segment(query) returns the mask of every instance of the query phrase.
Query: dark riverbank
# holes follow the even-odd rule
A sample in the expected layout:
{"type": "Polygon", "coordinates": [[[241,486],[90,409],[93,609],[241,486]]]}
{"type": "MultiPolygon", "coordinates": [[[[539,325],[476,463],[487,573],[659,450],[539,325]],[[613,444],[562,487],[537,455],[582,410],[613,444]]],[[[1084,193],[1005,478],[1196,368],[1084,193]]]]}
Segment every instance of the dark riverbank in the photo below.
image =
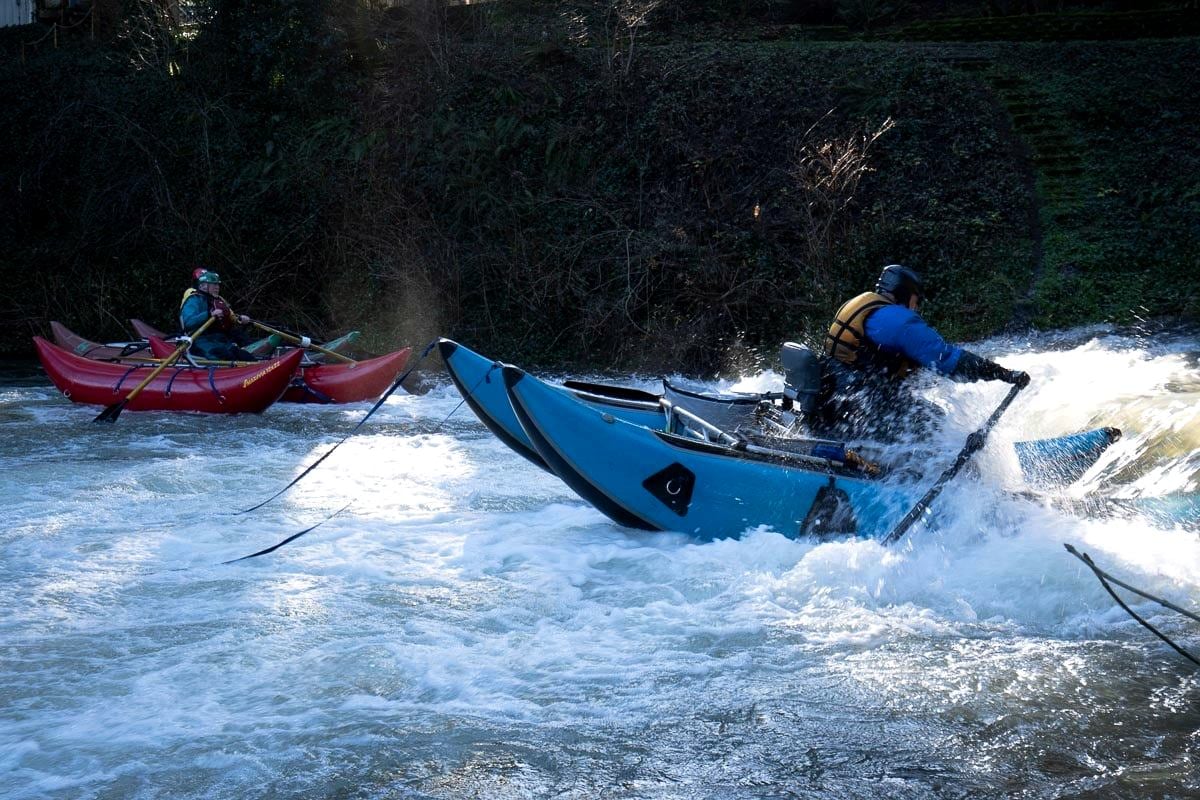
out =
{"type": "MultiPolygon", "coordinates": [[[[817,331],[839,300],[865,286],[881,264],[900,260],[925,268],[935,288],[926,314],[951,337],[973,338],[1020,326],[1055,327],[1150,316],[1194,318],[1200,305],[1193,275],[1200,260],[1199,39],[1188,38],[1054,42],[974,42],[961,29],[904,26],[820,42],[812,28],[747,20],[702,28],[680,24],[625,28],[591,6],[497,4],[466,14],[435,8],[367,15],[352,4],[308,0],[219,14],[181,39],[139,37],[127,23],[92,41],[82,37],[19,52],[32,30],[4,31],[2,184],[0,348],[17,354],[55,318],[94,338],[125,338],[121,321],[133,315],[168,326],[193,265],[217,269],[237,307],[319,333],[362,327],[376,349],[446,334],[523,363],[715,369],[817,331]]],[[[1142,18],[1137,35],[1162,34],[1142,18]]]]}

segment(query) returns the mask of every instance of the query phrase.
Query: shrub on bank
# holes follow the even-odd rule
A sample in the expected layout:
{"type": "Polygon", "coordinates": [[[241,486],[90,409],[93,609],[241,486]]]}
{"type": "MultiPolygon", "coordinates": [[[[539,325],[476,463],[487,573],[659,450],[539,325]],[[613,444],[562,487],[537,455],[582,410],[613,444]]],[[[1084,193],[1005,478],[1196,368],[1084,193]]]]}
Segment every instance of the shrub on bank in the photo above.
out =
{"type": "Polygon", "coordinates": [[[6,156],[0,164],[0,267],[10,291],[0,305],[0,346],[16,353],[54,317],[93,337],[120,338],[122,319],[138,315],[167,326],[194,264],[224,272],[235,305],[321,333],[363,327],[377,350],[446,333],[499,356],[529,362],[710,370],[773,349],[783,339],[817,336],[838,301],[868,286],[881,264],[900,260],[926,269],[934,288],[926,314],[951,336],[973,339],[1015,324],[1069,325],[1142,313],[1196,313],[1197,293],[1187,278],[1197,262],[1196,98],[1190,88],[1198,57],[1195,40],[1057,45],[973,45],[965,70],[959,46],[858,42],[674,42],[625,25],[603,4],[579,4],[572,13],[534,14],[509,5],[453,13],[430,1],[380,15],[321,0],[279,0],[247,7],[186,43],[149,51],[128,38],[42,49],[0,64],[6,156]]]}

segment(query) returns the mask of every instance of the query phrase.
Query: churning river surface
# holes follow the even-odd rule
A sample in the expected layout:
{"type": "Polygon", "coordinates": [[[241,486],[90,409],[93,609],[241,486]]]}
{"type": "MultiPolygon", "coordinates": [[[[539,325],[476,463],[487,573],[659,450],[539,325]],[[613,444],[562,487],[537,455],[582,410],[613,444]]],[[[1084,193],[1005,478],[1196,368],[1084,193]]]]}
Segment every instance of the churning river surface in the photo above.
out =
{"type": "MultiPolygon", "coordinates": [[[[1034,377],[993,432],[972,476],[961,474],[938,499],[934,516],[891,549],[866,540],[796,541],[765,528],[713,543],[620,528],[491,435],[444,380],[423,396],[394,394],[362,428],[294,489],[255,513],[234,515],[278,490],[346,433],[370,407],[274,406],[261,416],[219,417],[125,412],[113,427],[90,423],[99,409],[71,405],[34,371],[6,375],[0,390],[0,793],[2,798],[326,798],[1195,797],[1200,795],[1200,672],[1123,612],[1063,543],[1071,543],[1121,579],[1187,609],[1200,609],[1200,545],[1195,522],[1126,514],[1086,517],[1020,496],[1012,442],[1114,424],[1126,434],[1068,494],[1143,498],[1196,492],[1200,481],[1200,338],[1184,332],[1146,337],[1101,328],[1026,340],[991,339],[976,349],[1034,377]],[[339,515],[271,554],[224,566],[324,519],[349,504],[339,515]]],[[[930,382],[927,391],[954,419],[924,470],[931,484],[1008,387],[930,382]]],[[[1192,653],[1200,649],[1200,625],[1128,594],[1131,607],[1192,653]]],[[[737,389],[780,389],[777,373],[745,376],[737,389]]]]}

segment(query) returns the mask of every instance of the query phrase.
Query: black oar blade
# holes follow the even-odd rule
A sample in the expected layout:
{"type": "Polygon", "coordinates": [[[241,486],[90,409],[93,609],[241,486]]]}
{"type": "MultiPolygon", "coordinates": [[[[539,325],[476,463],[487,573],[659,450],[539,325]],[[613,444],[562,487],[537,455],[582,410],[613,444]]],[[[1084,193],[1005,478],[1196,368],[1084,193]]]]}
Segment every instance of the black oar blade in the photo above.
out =
{"type": "Polygon", "coordinates": [[[115,423],[126,403],[126,400],[122,400],[107,407],[96,417],[94,418],[93,422],[100,423],[98,422],[115,423]]]}

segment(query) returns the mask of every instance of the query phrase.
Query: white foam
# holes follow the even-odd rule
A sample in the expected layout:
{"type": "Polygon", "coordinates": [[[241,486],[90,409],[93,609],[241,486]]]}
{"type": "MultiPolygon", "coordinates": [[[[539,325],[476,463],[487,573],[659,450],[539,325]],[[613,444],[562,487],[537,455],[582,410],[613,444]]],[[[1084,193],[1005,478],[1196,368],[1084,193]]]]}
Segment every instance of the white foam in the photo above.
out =
{"type": "MultiPolygon", "coordinates": [[[[295,790],[322,785],[311,769],[336,777],[348,753],[403,752],[408,730],[456,731],[469,724],[521,736],[660,725],[665,716],[694,721],[725,713],[726,705],[777,697],[784,682],[810,701],[923,714],[1020,715],[1029,697],[1087,697],[1086,681],[1123,685],[1122,667],[1088,663],[1097,646],[1173,658],[1114,605],[1091,573],[1061,547],[1068,541],[1124,580],[1187,607],[1200,607],[1200,544],[1193,530],[1137,516],[1089,519],[1011,495],[1021,485],[1010,443],[1117,423],[1127,434],[1069,495],[1108,491],[1135,498],[1197,488],[1195,368],[1180,347],[1155,349],[1103,330],[1021,346],[998,339],[976,349],[1034,377],[976,458],[977,477],[959,476],[935,503],[936,514],[891,549],[866,540],[796,541],[766,529],[701,545],[682,534],[633,531],[614,525],[555,478],[514,454],[477,422],[448,383],[421,397],[393,395],[362,430],[285,496],[252,515],[229,515],[277,490],[342,437],[370,408],[278,408],[258,419],[129,414],[101,433],[87,423],[92,415],[43,390],[6,389],[23,413],[0,420],[0,457],[10,522],[0,533],[0,700],[0,767],[15,777],[14,798],[111,792],[185,773],[190,796],[255,794],[277,775],[297,775],[295,790]],[[218,563],[274,544],[349,503],[350,509],[270,555],[222,568],[218,563]]],[[[928,380],[921,389],[953,415],[926,466],[930,482],[1003,396],[1003,387],[928,380]]],[[[777,390],[782,379],[770,371],[706,385],[736,391],[777,390]]],[[[1132,606],[1190,645],[1197,635],[1149,602],[1132,606]]],[[[1162,689],[1154,712],[1189,707],[1187,685],[1162,689]]],[[[754,725],[775,725],[765,710],[754,725]]]]}

